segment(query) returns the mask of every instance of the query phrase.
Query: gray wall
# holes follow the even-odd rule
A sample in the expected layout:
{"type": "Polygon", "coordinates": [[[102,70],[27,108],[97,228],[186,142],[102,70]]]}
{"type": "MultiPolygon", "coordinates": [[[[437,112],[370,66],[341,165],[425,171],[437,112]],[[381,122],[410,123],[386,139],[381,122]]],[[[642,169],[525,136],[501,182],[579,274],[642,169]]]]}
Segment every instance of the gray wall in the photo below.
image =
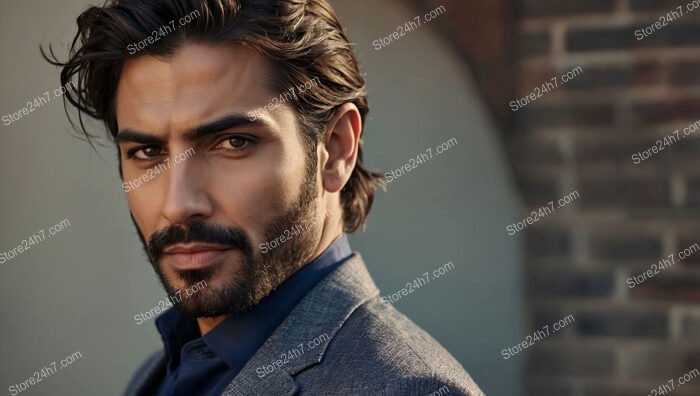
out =
{"type": "Polygon", "coordinates": [[[417,277],[452,260],[454,269],[399,300],[395,305],[442,343],[463,365],[488,395],[520,395],[522,359],[504,360],[499,351],[522,340],[521,274],[518,261],[517,237],[508,236],[503,227],[517,217],[519,202],[498,141],[495,127],[488,118],[469,71],[427,23],[377,51],[372,41],[386,36],[419,14],[399,1],[335,0],[333,4],[356,47],[367,74],[371,109],[365,132],[367,160],[373,168],[388,171],[401,167],[411,158],[454,137],[460,144],[389,184],[387,193],[380,193],[365,231],[352,237],[353,248],[361,251],[384,296],[398,291],[417,277]]]}
{"type": "MultiPolygon", "coordinates": [[[[366,67],[373,111],[366,125],[366,159],[374,169],[396,169],[420,152],[456,137],[458,145],[390,184],[388,193],[380,193],[366,230],[352,237],[353,248],[362,252],[384,295],[400,290],[407,282],[452,260],[455,269],[398,301],[396,305],[443,343],[458,358],[488,394],[518,395],[520,363],[502,360],[499,350],[522,339],[520,290],[516,240],[506,236],[504,225],[515,216],[517,203],[494,133],[468,73],[427,25],[378,52],[370,43],[416,15],[389,0],[378,4],[365,1],[334,2],[366,67]]],[[[137,326],[132,317],[153,307],[164,295],[144,255],[130,220],[118,177],[114,148],[100,148],[100,157],[86,143],[71,137],[60,100],[54,99],[8,127],[0,123],[0,219],[0,252],[10,250],[32,235],[68,218],[70,226],[0,266],[1,359],[0,364],[0,393],[32,376],[34,372],[79,350],[84,357],[20,394],[46,395],[119,393],[137,364],[161,343],[151,321],[137,326]]],[[[36,46],[53,42],[61,54],[75,30],[75,18],[86,4],[82,1],[53,2],[30,0],[6,5],[0,17],[0,117],[18,110],[45,92],[58,88],[57,70],[41,60],[36,46]]]]}

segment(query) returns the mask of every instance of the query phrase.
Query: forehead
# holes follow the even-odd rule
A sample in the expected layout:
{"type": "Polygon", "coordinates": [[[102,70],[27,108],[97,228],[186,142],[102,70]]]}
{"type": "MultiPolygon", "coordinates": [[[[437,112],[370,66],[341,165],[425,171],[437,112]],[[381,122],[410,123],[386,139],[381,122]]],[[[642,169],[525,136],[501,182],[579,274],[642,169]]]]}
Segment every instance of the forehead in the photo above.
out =
{"type": "Polygon", "coordinates": [[[167,133],[184,128],[195,126],[204,121],[235,112],[244,114],[265,105],[275,93],[271,88],[271,66],[265,58],[254,51],[239,45],[186,44],[168,58],[158,58],[146,55],[130,59],[124,65],[117,88],[116,111],[119,128],[133,128],[161,133],[167,133]]]}

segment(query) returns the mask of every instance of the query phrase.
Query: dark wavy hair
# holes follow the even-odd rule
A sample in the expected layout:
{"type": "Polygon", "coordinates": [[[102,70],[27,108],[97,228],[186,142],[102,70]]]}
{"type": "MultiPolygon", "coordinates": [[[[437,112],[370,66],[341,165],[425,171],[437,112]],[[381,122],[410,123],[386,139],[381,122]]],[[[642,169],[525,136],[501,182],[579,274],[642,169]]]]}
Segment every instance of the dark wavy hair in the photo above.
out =
{"type": "MultiPolygon", "coordinates": [[[[96,136],[90,133],[84,121],[86,117],[101,120],[114,138],[118,130],[115,105],[116,89],[124,63],[131,58],[144,55],[168,57],[186,42],[215,43],[236,43],[253,49],[271,61],[274,76],[270,84],[280,93],[291,87],[297,87],[315,79],[319,83],[312,89],[295,91],[291,102],[296,111],[301,131],[311,157],[316,160],[316,146],[324,134],[326,125],[340,105],[352,101],[359,110],[363,122],[369,110],[365,82],[352,47],[343,30],[334,11],[325,0],[109,0],[102,7],[91,6],[77,18],[78,31],[71,44],[68,61],[59,61],[52,48],[41,53],[51,63],[62,68],[60,76],[62,86],[74,81],[73,87],[64,97],[66,112],[72,125],[83,133],[88,141],[96,136]],[[159,35],[159,39],[137,52],[132,47],[166,26],[176,26],[166,34],[159,35]],[[77,107],[77,122],[69,113],[69,105],[77,107]],[[176,27],[181,19],[188,22],[176,27]]],[[[362,159],[363,143],[360,139],[357,163],[348,182],[340,192],[344,213],[344,230],[354,232],[364,224],[371,207],[377,187],[385,183],[382,175],[364,168],[362,159]]]]}

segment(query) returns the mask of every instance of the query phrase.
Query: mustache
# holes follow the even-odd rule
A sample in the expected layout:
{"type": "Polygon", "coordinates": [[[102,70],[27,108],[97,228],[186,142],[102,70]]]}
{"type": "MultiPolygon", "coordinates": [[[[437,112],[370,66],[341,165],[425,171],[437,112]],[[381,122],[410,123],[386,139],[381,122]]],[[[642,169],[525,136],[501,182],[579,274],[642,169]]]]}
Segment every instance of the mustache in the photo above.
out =
{"type": "Polygon", "coordinates": [[[155,263],[162,257],[164,249],[175,244],[196,242],[212,244],[229,245],[239,249],[248,256],[252,255],[253,251],[252,245],[249,239],[243,230],[235,227],[226,227],[218,225],[203,223],[205,222],[192,222],[184,226],[172,226],[156,231],[150,236],[147,251],[148,254],[155,263]]]}

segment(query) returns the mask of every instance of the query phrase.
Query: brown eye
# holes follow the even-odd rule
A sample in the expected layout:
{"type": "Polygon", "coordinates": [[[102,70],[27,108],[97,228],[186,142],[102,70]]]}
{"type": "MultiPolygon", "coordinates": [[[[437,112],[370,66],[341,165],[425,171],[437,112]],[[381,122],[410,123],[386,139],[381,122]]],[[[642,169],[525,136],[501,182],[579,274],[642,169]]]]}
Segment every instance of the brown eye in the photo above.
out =
{"type": "Polygon", "coordinates": [[[220,149],[229,150],[242,150],[248,147],[251,142],[251,139],[241,136],[232,136],[234,137],[229,137],[225,139],[218,144],[216,148],[220,149]]]}
{"type": "Polygon", "coordinates": [[[236,148],[240,148],[244,147],[247,143],[247,140],[243,139],[239,137],[234,137],[227,140],[232,147],[236,148]]]}
{"type": "Polygon", "coordinates": [[[162,149],[156,146],[149,146],[141,148],[133,153],[135,158],[140,159],[150,159],[158,156],[162,154],[162,149]]]}

